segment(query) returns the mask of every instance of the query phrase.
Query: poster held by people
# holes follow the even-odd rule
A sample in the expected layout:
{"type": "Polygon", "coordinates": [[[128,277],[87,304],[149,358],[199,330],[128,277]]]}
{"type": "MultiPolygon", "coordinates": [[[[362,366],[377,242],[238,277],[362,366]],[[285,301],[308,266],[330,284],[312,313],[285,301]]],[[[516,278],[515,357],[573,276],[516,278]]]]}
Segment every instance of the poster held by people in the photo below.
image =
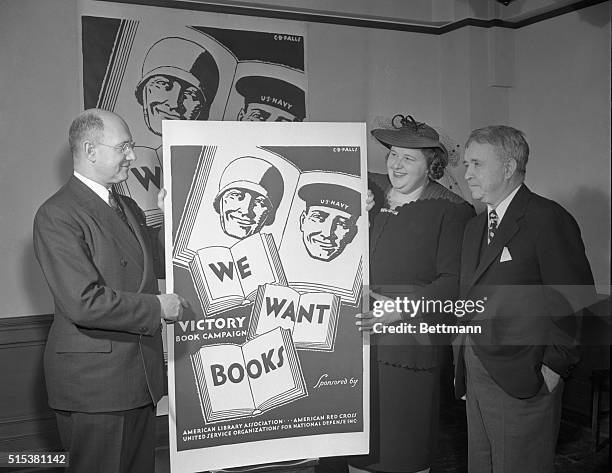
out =
{"type": "Polygon", "coordinates": [[[165,242],[167,290],[180,293],[191,302],[192,311],[168,329],[170,450],[172,472],[185,473],[324,456],[362,454],[368,451],[369,411],[368,341],[354,327],[354,315],[364,310],[364,287],[368,282],[368,228],[365,200],[367,189],[365,124],[349,123],[251,123],[247,120],[238,122],[163,121],[164,186],[168,192],[165,203],[165,242]]]}

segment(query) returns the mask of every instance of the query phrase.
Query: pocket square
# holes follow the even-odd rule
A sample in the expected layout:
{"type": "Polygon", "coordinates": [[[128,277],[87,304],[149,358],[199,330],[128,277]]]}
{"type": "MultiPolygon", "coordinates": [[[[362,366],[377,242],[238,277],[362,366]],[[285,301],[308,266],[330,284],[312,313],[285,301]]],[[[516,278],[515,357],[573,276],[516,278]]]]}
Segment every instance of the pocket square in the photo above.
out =
{"type": "Polygon", "coordinates": [[[501,256],[499,262],[504,262],[513,260],[512,259],[512,257],[507,247],[504,247],[502,251],[501,256]]]}

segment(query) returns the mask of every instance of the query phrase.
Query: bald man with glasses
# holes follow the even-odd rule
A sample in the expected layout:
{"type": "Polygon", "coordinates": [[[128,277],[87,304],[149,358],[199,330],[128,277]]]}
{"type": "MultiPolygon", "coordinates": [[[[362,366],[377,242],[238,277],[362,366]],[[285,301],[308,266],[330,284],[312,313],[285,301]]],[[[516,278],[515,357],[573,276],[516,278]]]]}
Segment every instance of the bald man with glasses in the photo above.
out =
{"type": "Polygon", "coordinates": [[[113,185],[126,180],[131,165],[136,158],[131,134],[127,125],[117,114],[92,108],[77,116],[70,127],[69,140],[75,171],[66,184],[39,208],[34,221],[34,250],[55,302],[54,319],[49,332],[44,357],[44,369],[50,408],[54,409],[63,447],[70,453],[70,472],[103,473],[149,473],[154,471],[155,423],[155,405],[166,391],[161,333],[162,319],[169,323],[180,319],[188,303],[177,294],[159,294],[152,261],[152,242],[149,237],[143,213],[134,200],[113,192],[113,185]]]}

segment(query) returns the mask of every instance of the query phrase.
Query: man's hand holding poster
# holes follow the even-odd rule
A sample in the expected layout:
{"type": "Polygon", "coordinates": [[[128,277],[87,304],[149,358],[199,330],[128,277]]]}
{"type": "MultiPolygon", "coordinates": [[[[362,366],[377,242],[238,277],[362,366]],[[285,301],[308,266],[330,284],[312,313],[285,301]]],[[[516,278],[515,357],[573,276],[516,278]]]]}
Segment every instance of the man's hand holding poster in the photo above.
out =
{"type": "Polygon", "coordinates": [[[354,325],[354,315],[362,310],[363,285],[367,283],[367,241],[365,128],[362,124],[187,122],[163,121],[164,186],[167,190],[165,235],[166,255],[167,290],[180,293],[190,301],[193,312],[168,330],[169,352],[170,444],[172,471],[191,472],[321,456],[360,454],[368,452],[368,405],[367,348],[354,325]]]}

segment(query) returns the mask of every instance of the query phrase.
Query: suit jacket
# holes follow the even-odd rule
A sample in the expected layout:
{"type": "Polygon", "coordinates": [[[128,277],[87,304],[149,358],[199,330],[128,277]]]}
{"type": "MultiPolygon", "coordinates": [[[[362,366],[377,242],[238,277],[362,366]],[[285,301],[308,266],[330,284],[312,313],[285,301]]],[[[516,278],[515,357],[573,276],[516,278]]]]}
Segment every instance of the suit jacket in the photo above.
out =
{"type": "MultiPolygon", "coordinates": [[[[429,181],[418,199],[391,212],[386,209],[386,192],[391,186],[389,178],[385,175],[371,173],[369,177],[369,187],[375,197],[375,205],[370,212],[371,223],[370,232],[370,286],[374,291],[391,298],[406,297],[417,300],[454,300],[458,295],[461,240],[466,222],[475,214],[471,205],[435,181],[429,181]]],[[[371,339],[373,349],[371,357],[378,361],[415,369],[428,369],[439,365],[439,345],[450,345],[449,337],[424,334],[374,334],[371,339]]],[[[431,324],[445,321],[442,314],[428,313],[406,321],[412,323],[427,322],[431,324]]]]}
{"type": "Polygon", "coordinates": [[[161,312],[156,279],[153,273],[150,242],[147,238],[144,215],[133,200],[124,196],[118,197],[134,233],[105,202],[83,183],[73,176],[63,187],[40,207],[34,220],[34,250],[54,299],[55,311],[44,354],[44,368],[50,407],[61,410],[84,412],[105,412],[131,409],[158,401],[166,390],[161,333],[161,312]]]}
{"type": "MultiPolygon", "coordinates": [[[[578,226],[573,217],[559,205],[532,192],[523,184],[513,198],[490,244],[486,244],[487,224],[487,211],[468,221],[464,234],[461,262],[460,287],[461,299],[484,300],[485,311],[464,322],[482,327],[482,335],[468,335],[474,351],[494,381],[509,394],[518,398],[530,398],[538,392],[542,384],[541,365],[545,364],[562,376],[567,376],[579,357],[577,341],[580,327],[580,311],[595,300],[592,275],[578,226]]],[[[463,356],[465,336],[460,336],[455,342],[456,368],[456,396],[461,397],[466,392],[463,356]]]]}

